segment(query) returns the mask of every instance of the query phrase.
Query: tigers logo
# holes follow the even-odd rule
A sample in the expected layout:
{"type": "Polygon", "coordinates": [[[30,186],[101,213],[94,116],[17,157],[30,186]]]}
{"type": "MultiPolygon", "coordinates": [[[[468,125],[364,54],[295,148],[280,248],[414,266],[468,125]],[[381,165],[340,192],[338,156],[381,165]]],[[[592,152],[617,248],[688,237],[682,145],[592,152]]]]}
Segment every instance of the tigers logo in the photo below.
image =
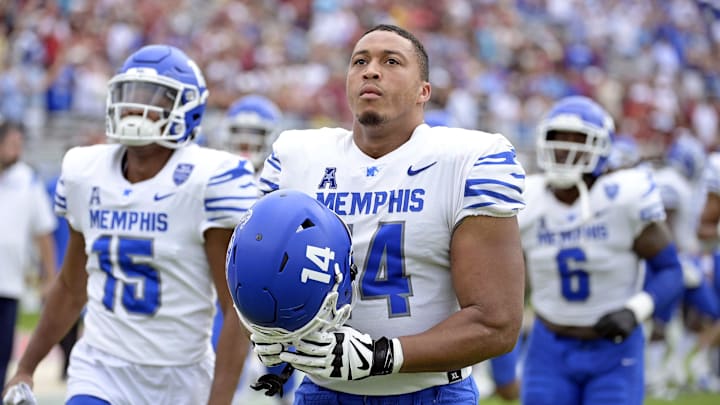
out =
{"type": "Polygon", "coordinates": [[[605,185],[604,189],[605,193],[610,200],[612,200],[617,196],[619,189],[619,185],[614,183],[613,184],[609,184],[605,185]]]}
{"type": "Polygon", "coordinates": [[[195,165],[186,163],[179,163],[175,169],[173,173],[173,179],[174,183],[178,186],[185,182],[189,177],[195,165]]]}

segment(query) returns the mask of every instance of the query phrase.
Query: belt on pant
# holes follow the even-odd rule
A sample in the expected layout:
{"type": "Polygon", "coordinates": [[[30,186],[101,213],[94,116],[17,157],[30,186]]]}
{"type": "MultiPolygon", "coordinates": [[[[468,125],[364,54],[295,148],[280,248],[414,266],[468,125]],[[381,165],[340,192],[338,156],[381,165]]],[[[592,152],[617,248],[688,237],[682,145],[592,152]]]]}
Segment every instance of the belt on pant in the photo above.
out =
{"type": "Polygon", "coordinates": [[[546,328],[557,335],[584,340],[598,339],[602,337],[594,330],[592,326],[576,326],[558,325],[547,320],[536,314],[537,318],[541,321],[546,328]]]}

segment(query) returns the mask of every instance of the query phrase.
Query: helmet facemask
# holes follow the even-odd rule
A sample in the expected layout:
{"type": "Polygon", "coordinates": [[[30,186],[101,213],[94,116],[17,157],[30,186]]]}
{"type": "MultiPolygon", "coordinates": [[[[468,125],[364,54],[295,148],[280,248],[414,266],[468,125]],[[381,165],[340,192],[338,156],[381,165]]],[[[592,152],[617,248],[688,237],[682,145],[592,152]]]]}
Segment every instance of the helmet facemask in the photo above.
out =
{"type": "Polygon", "coordinates": [[[281,343],[294,342],[298,341],[307,335],[314,332],[331,330],[343,325],[349,318],[358,295],[357,284],[354,280],[357,269],[351,258],[351,279],[352,299],[348,302],[342,303],[338,303],[340,295],[338,288],[342,284],[344,276],[337,263],[335,267],[335,285],[332,292],[328,293],[319,310],[315,317],[305,325],[297,330],[291,331],[277,327],[264,327],[253,323],[246,319],[235,305],[236,312],[244,326],[253,333],[260,335],[264,341],[275,343],[281,343]]]}
{"type": "Polygon", "coordinates": [[[260,167],[269,153],[271,139],[274,134],[274,128],[262,121],[257,115],[249,113],[240,113],[237,117],[228,118],[223,125],[222,143],[224,149],[237,154],[250,160],[256,167],[260,167]]]}
{"type": "Polygon", "coordinates": [[[611,139],[607,131],[584,122],[577,116],[568,114],[569,115],[559,115],[541,124],[538,130],[537,145],[538,166],[545,171],[548,182],[552,185],[559,188],[567,188],[572,187],[582,180],[583,173],[599,175],[611,148],[611,139]]]}

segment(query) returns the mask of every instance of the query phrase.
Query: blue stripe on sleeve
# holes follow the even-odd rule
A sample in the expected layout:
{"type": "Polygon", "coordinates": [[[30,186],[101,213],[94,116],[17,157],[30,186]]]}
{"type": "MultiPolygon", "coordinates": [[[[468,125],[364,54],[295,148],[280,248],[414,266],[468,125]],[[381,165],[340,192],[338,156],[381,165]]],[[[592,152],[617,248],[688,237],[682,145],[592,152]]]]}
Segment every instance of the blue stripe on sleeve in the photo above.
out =
{"type": "Polygon", "coordinates": [[[246,212],[248,208],[242,208],[226,206],[214,207],[208,207],[206,204],[205,209],[206,212],[223,211],[242,212],[246,212]]]}
{"type": "Polygon", "coordinates": [[[646,197],[648,195],[654,190],[658,187],[657,186],[655,182],[651,179],[649,188],[642,196],[642,197],[646,197]]]}
{"type": "Polygon", "coordinates": [[[211,177],[208,186],[213,186],[225,183],[241,177],[246,175],[250,175],[251,171],[245,168],[245,161],[239,161],[237,166],[225,172],[215,176],[211,177]]]}
{"type": "Polygon", "coordinates": [[[490,179],[467,179],[465,187],[465,196],[474,196],[473,192],[477,190],[472,189],[475,186],[483,184],[494,184],[506,187],[514,190],[518,192],[518,193],[522,193],[522,189],[520,187],[510,183],[498,180],[490,179]]]}
{"type": "Polygon", "coordinates": [[[279,171],[281,171],[281,165],[280,160],[276,157],[274,153],[272,155],[267,158],[265,162],[274,168],[279,171]]]}
{"type": "Polygon", "coordinates": [[[259,181],[269,187],[271,191],[276,191],[279,189],[279,185],[276,184],[264,178],[260,178],[259,181]]]}
{"type": "Polygon", "coordinates": [[[491,202],[484,202],[480,203],[474,204],[464,207],[464,209],[470,209],[486,207],[491,205],[495,205],[497,203],[491,202]]]}
{"type": "Polygon", "coordinates": [[[494,191],[482,189],[480,190],[467,189],[466,187],[465,197],[488,196],[505,202],[518,204],[523,205],[523,201],[517,200],[509,197],[504,194],[494,191]]]}
{"type": "Polygon", "coordinates": [[[516,155],[514,151],[506,151],[490,155],[482,156],[477,160],[474,166],[485,165],[508,164],[516,164],[515,159],[516,155]]]}
{"type": "Polygon", "coordinates": [[[225,216],[221,216],[217,217],[208,218],[209,221],[217,221],[226,219],[231,218],[232,218],[232,216],[226,215],[225,216]]]}
{"type": "Polygon", "coordinates": [[[245,196],[241,197],[233,196],[231,197],[224,197],[210,198],[206,198],[204,201],[206,206],[210,203],[216,202],[218,201],[239,200],[254,200],[258,197],[254,196],[245,196]]]}

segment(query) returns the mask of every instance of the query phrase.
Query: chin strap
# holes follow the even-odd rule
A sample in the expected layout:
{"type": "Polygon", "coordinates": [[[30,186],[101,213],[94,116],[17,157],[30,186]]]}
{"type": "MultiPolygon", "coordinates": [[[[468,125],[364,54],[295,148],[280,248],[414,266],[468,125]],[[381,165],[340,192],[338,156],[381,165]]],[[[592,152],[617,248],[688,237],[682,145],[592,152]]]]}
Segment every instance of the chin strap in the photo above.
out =
{"type": "Polygon", "coordinates": [[[284,393],[283,386],[288,381],[294,370],[294,367],[287,363],[279,375],[273,374],[271,373],[260,376],[256,383],[251,385],[252,390],[260,391],[265,390],[265,396],[273,396],[277,394],[282,398],[284,393]]]}
{"type": "Polygon", "coordinates": [[[581,221],[580,225],[584,224],[591,219],[592,215],[590,204],[589,191],[586,184],[584,180],[580,179],[576,184],[579,191],[579,201],[581,213],[580,214],[581,221]]]}

